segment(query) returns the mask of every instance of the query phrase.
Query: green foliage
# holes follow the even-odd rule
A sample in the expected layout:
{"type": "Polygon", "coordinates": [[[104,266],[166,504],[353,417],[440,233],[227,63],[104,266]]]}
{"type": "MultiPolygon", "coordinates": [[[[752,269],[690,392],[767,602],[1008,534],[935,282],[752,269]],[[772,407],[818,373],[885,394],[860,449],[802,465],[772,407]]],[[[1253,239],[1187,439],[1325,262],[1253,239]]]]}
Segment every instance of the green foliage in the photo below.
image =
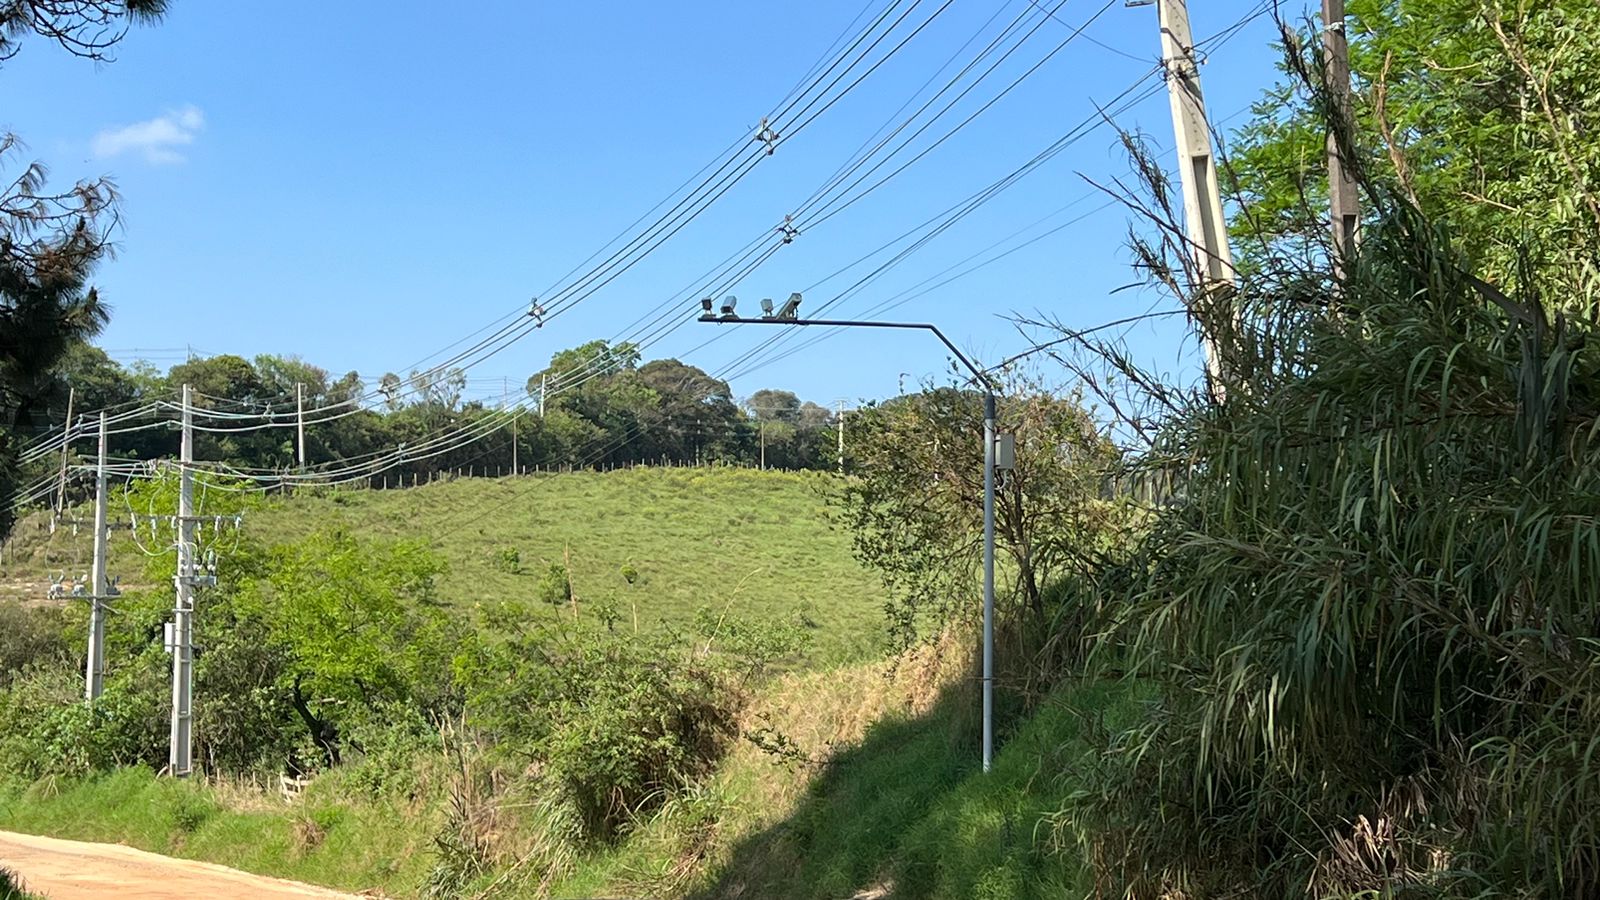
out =
{"type": "Polygon", "coordinates": [[[1061,686],[1040,704],[1038,712],[997,753],[990,773],[980,771],[973,720],[961,710],[974,698],[970,690],[951,689],[923,716],[891,714],[873,724],[859,745],[838,748],[817,772],[794,813],[769,828],[746,836],[732,848],[713,886],[691,897],[837,898],[890,886],[893,896],[928,898],[1045,898],[1089,896],[1087,870],[1075,852],[1062,852],[1050,840],[1054,812],[1081,788],[1076,775],[1093,759],[1096,733],[1123,726],[1138,713],[1137,689],[1072,683],[1061,686]]]}
{"type": "Polygon", "coordinates": [[[740,684],[798,648],[793,632],[777,632],[746,622],[707,616],[694,640],[669,634],[643,637],[620,633],[586,620],[561,620],[544,626],[519,605],[508,604],[493,613],[497,625],[511,633],[506,640],[483,647],[469,666],[469,714],[502,753],[539,760],[546,783],[574,806],[588,837],[610,839],[632,818],[651,809],[708,774],[735,735],[736,714],[743,699],[740,684]]]}
{"type": "Polygon", "coordinates": [[[408,703],[382,703],[369,715],[357,718],[345,729],[348,745],[358,751],[354,756],[347,755],[340,773],[342,780],[358,795],[371,800],[411,797],[420,789],[419,761],[438,750],[440,738],[433,723],[423,711],[408,703]]]}
{"type": "MultiPolygon", "coordinates": [[[[1600,7],[1580,0],[1511,4],[1451,0],[1349,0],[1350,66],[1354,76],[1355,159],[1371,181],[1417,205],[1432,220],[1448,226],[1477,273],[1496,284],[1521,284],[1525,258],[1543,278],[1567,286],[1555,303],[1590,313],[1600,293],[1600,272],[1590,251],[1600,233],[1600,108],[1592,101],[1600,64],[1584,39],[1600,30],[1600,7]]],[[[1246,255],[1254,254],[1264,238],[1292,246],[1323,247],[1327,105],[1304,76],[1319,69],[1320,39],[1308,30],[1297,38],[1291,57],[1296,67],[1256,105],[1253,119],[1232,143],[1229,173],[1244,202],[1233,229],[1246,255]]]]}
{"type": "Polygon", "coordinates": [[[67,657],[70,651],[65,638],[63,622],[64,618],[60,610],[47,608],[29,608],[19,604],[0,602],[0,686],[4,685],[29,665],[67,657]]]}
{"type": "Polygon", "coordinates": [[[22,880],[13,871],[4,867],[0,867],[0,900],[43,900],[37,895],[29,892],[24,889],[22,880]]]}
{"type": "Polygon", "coordinates": [[[494,563],[500,570],[509,574],[521,574],[521,561],[519,549],[513,547],[504,547],[495,552],[494,563]]]}
{"type": "Polygon", "coordinates": [[[196,831],[217,812],[215,806],[205,797],[199,793],[178,789],[171,792],[172,798],[167,810],[171,827],[179,833],[190,834],[196,831]]]}
{"type": "Polygon", "coordinates": [[[1564,318],[1565,294],[1546,299],[1529,287],[1513,297],[1474,277],[1446,233],[1399,202],[1381,208],[1333,313],[1308,298],[1301,271],[1282,263],[1241,284],[1238,303],[1251,339],[1223,362],[1230,379],[1223,403],[1196,398],[1176,413],[1144,465],[1153,473],[1182,471],[1180,498],[1161,509],[1111,605],[1119,615],[1105,652],[1162,688],[1158,705],[1139,727],[1110,739],[1089,791],[1067,810],[1065,830],[1098,865],[1103,892],[1141,897],[1231,895],[1584,896],[1600,886],[1600,836],[1592,816],[1600,791],[1585,755],[1600,743],[1600,722],[1591,713],[1600,685],[1600,635],[1594,613],[1600,582],[1600,475],[1592,439],[1600,428],[1600,368],[1591,321],[1564,318]]]}
{"type": "Polygon", "coordinates": [[[535,597],[541,602],[556,606],[568,604],[572,599],[572,590],[570,574],[566,566],[558,562],[550,562],[535,586],[535,597]]]}
{"type": "MultiPolygon", "coordinates": [[[[881,573],[895,597],[889,608],[894,636],[902,646],[927,633],[938,634],[953,621],[973,615],[981,581],[983,477],[982,396],[974,392],[945,388],[902,397],[865,409],[850,419],[853,475],[841,488],[844,521],[852,531],[857,557],[881,573]]],[[[1099,431],[1077,397],[1060,397],[1022,383],[998,405],[998,431],[1015,435],[1016,468],[1005,473],[996,490],[996,552],[1009,558],[1012,587],[996,589],[1010,598],[1002,614],[1044,616],[1041,586],[1063,573],[1084,570],[1096,561],[1124,520],[1117,504],[1100,499],[1100,486],[1118,459],[1117,450],[1099,431]]]]}
{"type": "Polygon", "coordinates": [[[259,573],[246,577],[237,602],[242,616],[269,624],[274,642],[282,647],[282,662],[273,687],[288,699],[310,736],[331,762],[339,759],[340,728],[377,713],[388,704],[409,703],[426,714],[443,715],[461,702],[450,677],[451,661],[463,637],[461,627],[436,606],[433,581],[444,568],[441,560],[419,543],[374,544],[335,530],[268,550],[259,573]]]}
{"type": "Polygon", "coordinates": [[[418,850],[426,844],[426,831],[434,814],[435,797],[423,794],[410,803],[375,802],[343,794],[337,775],[319,780],[287,805],[276,796],[242,793],[238,786],[201,779],[174,781],[141,766],[49,783],[49,789],[24,790],[0,783],[0,828],[78,840],[122,843],[156,853],[212,861],[255,873],[325,885],[350,892],[377,889],[387,896],[416,896],[429,864],[429,855],[418,850]],[[307,841],[304,825],[315,825],[322,835],[307,841]]]}

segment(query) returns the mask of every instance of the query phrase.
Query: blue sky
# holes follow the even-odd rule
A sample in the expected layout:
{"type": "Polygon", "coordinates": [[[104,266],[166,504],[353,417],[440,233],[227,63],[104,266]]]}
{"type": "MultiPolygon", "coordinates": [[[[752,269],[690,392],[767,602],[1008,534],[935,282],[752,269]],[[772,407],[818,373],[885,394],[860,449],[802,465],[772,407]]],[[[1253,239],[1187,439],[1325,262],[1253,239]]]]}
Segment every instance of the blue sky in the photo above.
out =
{"type": "MultiPolygon", "coordinates": [[[[100,343],[124,360],[143,355],[165,368],[182,351],[297,354],[336,373],[401,371],[539,295],[734,141],[748,134],[863,8],[863,0],[798,3],[477,3],[461,9],[424,3],[183,2],[160,27],[132,32],[111,64],[95,66],[34,40],[0,70],[8,98],[0,124],[19,133],[57,182],[110,173],[125,196],[119,254],[95,278],[115,314],[100,343]]],[[[745,311],[814,282],[1010,171],[1134,83],[1159,56],[1155,8],[1068,0],[1019,51],[950,113],[951,124],[977,108],[1087,20],[1095,20],[1080,37],[947,142],[838,216],[805,231],[733,290],[745,311]]],[[[1102,127],[953,227],[833,312],[854,316],[1039,219],[1020,241],[1078,216],[1081,220],[1006,258],[882,315],[934,322],[977,357],[991,362],[1027,346],[1008,316],[1041,314],[1083,327],[1171,304],[1152,291],[1111,291],[1133,280],[1123,243],[1129,217],[1086,182],[1126,170],[1112,132],[1102,127]]],[[[544,366],[554,350],[612,336],[783,219],[953,57],[959,64],[1028,5],[955,0],[903,49],[649,258],[542,329],[470,371],[473,395],[486,396],[544,366]]],[[[904,382],[945,371],[944,353],[930,337],[855,331],[731,379],[735,395],[781,386],[820,402],[888,396],[904,382]]],[[[1214,120],[1237,114],[1274,78],[1271,17],[1260,16],[1210,55],[1202,73],[1214,120]]],[[[774,332],[747,326],[702,347],[718,326],[689,323],[646,349],[645,357],[677,356],[715,373],[774,332]]],[[[1126,339],[1150,365],[1181,374],[1196,362],[1178,318],[1131,328],[1126,339]]],[[[1169,150],[1172,132],[1163,90],[1118,118],[1169,150]]],[[[1253,0],[1193,3],[1196,37],[1218,33],[1260,6],[1253,0]]],[[[882,258],[807,291],[810,310],[843,291],[882,258]]],[[[938,8],[929,0],[908,22],[938,8]]]]}

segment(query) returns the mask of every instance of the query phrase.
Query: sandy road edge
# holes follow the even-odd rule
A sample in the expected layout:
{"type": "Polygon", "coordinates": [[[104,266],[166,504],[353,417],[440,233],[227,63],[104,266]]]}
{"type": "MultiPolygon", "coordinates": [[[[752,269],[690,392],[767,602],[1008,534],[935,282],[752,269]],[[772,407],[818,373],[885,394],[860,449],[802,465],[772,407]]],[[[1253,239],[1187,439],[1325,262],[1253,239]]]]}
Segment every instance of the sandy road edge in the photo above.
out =
{"type": "Polygon", "coordinates": [[[92,875],[97,859],[106,878],[114,880],[119,869],[125,874],[138,870],[149,870],[151,880],[173,887],[188,881],[198,882],[197,887],[180,887],[181,895],[195,897],[206,896],[205,888],[227,889],[235,897],[317,898],[350,900],[362,895],[339,892],[331,889],[243,871],[219,864],[162,855],[119,844],[86,842],[0,830],[0,864],[16,872],[30,890],[44,892],[53,898],[73,896],[58,886],[67,871],[67,878],[82,878],[86,874],[92,875]],[[49,859],[50,865],[40,865],[39,856],[49,859]]]}

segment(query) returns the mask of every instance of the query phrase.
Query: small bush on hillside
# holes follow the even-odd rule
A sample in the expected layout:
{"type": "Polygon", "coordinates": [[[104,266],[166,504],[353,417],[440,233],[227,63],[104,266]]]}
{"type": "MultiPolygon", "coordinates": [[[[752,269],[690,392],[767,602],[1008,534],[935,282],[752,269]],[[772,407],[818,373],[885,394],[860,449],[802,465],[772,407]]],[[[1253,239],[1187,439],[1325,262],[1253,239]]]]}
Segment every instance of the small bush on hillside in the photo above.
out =
{"type": "Polygon", "coordinates": [[[13,603],[0,603],[0,685],[9,681],[29,665],[50,659],[67,657],[71,651],[65,639],[61,610],[52,608],[32,609],[13,603]]]}
{"type": "Polygon", "coordinates": [[[635,815],[654,808],[709,773],[735,736],[744,680],[799,647],[794,630],[768,632],[759,626],[730,619],[705,619],[710,625],[694,637],[671,634],[647,637],[615,632],[596,622],[564,620],[543,624],[525,611],[508,606],[495,614],[512,638],[482,651],[471,666],[469,711],[473,721],[508,755],[537,761],[541,778],[567,798],[579,814],[587,836],[609,840],[635,815]]]}
{"type": "Polygon", "coordinates": [[[571,584],[569,570],[562,563],[550,563],[540,578],[535,589],[535,597],[542,602],[557,606],[567,604],[571,599],[571,584]]]}
{"type": "Polygon", "coordinates": [[[521,568],[520,551],[514,547],[505,547],[499,549],[494,556],[494,564],[500,571],[510,574],[520,574],[521,568]]]}

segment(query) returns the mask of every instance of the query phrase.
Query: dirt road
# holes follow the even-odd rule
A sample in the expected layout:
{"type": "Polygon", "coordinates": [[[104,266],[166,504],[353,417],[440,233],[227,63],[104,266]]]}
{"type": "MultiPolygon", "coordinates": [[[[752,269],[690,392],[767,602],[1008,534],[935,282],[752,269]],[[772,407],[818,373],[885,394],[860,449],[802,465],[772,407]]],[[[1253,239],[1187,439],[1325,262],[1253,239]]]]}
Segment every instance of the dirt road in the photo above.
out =
{"type": "Polygon", "coordinates": [[[212,864],[166,857],[119,845],[88,843],[0,831],[0,865],[18,874],[28,890],[45,895],[50,900],[165,900],[169,898],[227,898],[231,900],[304,900],[308,898],[350,898],[356,896],[307,885],[260,876],[212,864]]]}

